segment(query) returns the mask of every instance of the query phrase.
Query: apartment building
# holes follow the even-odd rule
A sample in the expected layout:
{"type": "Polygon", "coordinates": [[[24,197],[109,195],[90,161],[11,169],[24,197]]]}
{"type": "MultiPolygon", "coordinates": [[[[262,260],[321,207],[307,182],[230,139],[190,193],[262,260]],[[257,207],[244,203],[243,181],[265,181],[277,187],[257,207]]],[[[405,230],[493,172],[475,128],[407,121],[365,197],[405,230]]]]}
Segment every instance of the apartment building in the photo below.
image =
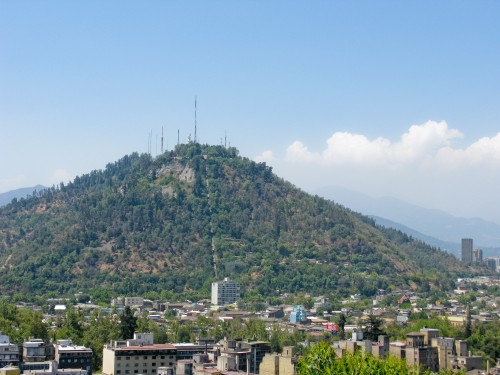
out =
{"type": "Polygon", "coordinates": [[[222,306],[228,304],[234,303],[240,299],[240,284],[233,281],[228,278],[224,278],[224,280],[212,283],[211,301],[212,305],[222,306]]]}
{"type": "Polygon", "coordinates": [[[113,341],[108,345],[103,348],[103,375],[131,375],[135,374],[154,375],[158,375],[158,370],[161,366],[165,372],[169,368],[174,368],[176,364],[176,347],[171,344],[153,344],[153,338],[152,334],[142,334],[134,333],[134,340],[118,341],[113,341]]]}
{"type": "Polygon", "coordinates": [[[91,349],[81,346],[74,345],[72,341],[68,339],[64,340],[59,340],[54,344],[55,350],[55,360],[58,364],[58,370],[62,371],[65,369],[81,369],[86,371],[88,375],[92,375],[93,353],[91,349]]]}
{"type": "Polygon", "coordinates": [[[10,336],[4,335],[0,331],[0,367],[7,367],[18,366],[20,360],[19,351],[19,346],[10,342],[10,336]]]}

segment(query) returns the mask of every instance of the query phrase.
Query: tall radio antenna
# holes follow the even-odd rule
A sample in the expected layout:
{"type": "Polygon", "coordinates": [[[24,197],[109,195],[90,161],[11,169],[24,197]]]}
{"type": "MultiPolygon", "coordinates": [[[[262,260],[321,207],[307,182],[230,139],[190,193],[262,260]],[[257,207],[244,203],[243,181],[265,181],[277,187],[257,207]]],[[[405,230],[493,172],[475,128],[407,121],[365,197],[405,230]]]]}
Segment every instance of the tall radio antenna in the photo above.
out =
{"type": "Polygon", "coordinates": [[[163,142],[164,138],[163,137],[163,127],[162,125],[162,129],[161,144],[161,151],[162,155],[164,151],[163,142]]]}
{"type": "Polygon", "coordinates": [[[195,95],[195,113],[194,111],[195,119],[195,124],[194,139],[195,144],[197,141],[197,98],[195,95]]]}

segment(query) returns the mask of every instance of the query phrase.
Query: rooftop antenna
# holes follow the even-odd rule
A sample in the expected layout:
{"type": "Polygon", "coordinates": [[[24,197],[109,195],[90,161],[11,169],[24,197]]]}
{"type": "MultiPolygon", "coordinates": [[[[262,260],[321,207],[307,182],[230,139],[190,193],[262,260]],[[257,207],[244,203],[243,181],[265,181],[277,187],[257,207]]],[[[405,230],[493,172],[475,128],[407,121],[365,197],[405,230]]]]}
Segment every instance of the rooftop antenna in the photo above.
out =
{"type": "Polygon", "coordinates": [[[195,144],[197,141],[197,97],[195,96],[195,125],[194,140],[195,144]]]}
{"type": "Polygon", "coordinates": [[[227,130],[225,130],[224,145],[225,148],[227,148],[227,130]]]}
{"type": "Polygon", "coordinates": [[[177,145],[179,145],[180,141],[179,128],[178,130],[178,134],[177,145]]]}
{"type": "Polygon", "coordinates": [[[152,132],[151,129],[148,135],[148,154],[152,155],[151,154],[151,146],[152,136],[152,132]]]}
{"type": "Polygon", "coordinates": [[[163,144],[163,139],[164,141],[163,134],[163,127],[162,125],[162,129],[161,144],[161,151],[162,155],[164,151],[163,144]]]}

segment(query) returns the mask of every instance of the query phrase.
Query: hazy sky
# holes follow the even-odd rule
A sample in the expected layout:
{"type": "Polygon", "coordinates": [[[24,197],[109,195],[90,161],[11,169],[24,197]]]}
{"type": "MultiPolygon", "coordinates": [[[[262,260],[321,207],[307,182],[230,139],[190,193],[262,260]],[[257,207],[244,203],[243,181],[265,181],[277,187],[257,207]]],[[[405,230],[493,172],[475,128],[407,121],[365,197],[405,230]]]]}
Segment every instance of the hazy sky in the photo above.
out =
{"type": "Polygon", "coordinates": [[[38,184],[51,185],[97,169],[133,151],[147,152],[149,132],[153,133],[152,152],[159,152],[162,125],[169,150],[177,142],[177,130],[183,143],[194,133],[194,97],[198,97],[198,137],[201,143],[220,144],[226,132],[228,141],[249,158],[268,162],[280,176],[307,190],[332,185],[342,186],[376,196],[390,195],[409,202],[463,216],[476,216],[500,222],[500,39],[500,1],[204,1],[26,1],[0,0],[0,192],[38,184]]]}

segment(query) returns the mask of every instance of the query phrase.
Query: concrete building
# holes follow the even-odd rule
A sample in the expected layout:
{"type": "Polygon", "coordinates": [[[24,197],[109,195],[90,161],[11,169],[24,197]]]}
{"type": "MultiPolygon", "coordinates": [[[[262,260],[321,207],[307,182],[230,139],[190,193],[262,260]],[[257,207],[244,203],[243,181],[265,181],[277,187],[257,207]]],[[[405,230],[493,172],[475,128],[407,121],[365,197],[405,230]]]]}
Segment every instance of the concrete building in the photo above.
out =
{"type": "Polygon", "coordinates": [[[473,262],[473,239],[469,238],[463,238],[461,241],[461,258],[462,262],[469,263],[473,262]]]}
{"type": "Polygon", "coordinates": [[[482,262],[483,260],[483,250],[478,248],[473,250],[473,261],[476,262],[482,262]]]}
{"type": "Polygon", "coordinates": [[[422,332],[412,332],[406,335],[406,342],[405,355],[407,366],[416,366],[420,371],[426,370],[435,371],[439,371],[439,365],[437,348],[426,345],[425,339],[426,335],[422,332]]]}
{"type": "Polygon", "coordinates": [[[81,346],[74,345],[71,340],[68,339],[64,340],[57,340],[56,344],[54,344],[55,350],[55,360],[58,364],[58,370],[71,369],[81,369],[86,371],[88,375],[92,375],[93,353],[91,349],[81,346]]]}
{"type": "Polygon", "coordinates": [[[486,263],[487,268],[491,269],[493,271],[497,271],[498,263],[497,259],[493,258],[487,258],[483,261],[486,263]]]}
{"type": "Polygon", "coordinates": [[[447,369],[453,369],[456,365],[456,359],[455,342],[454,338],[437,337],[432,340],[432,346],[437,348],[438,356],[439,368],[440,370],[447,369]]]}
{"type": "Polygon", "coordinates": [[[10,336],[4,335],[0,331],[0,367],[11,367],[18,366],[20,360],[19,351],[19,346],[10,342],[10,336]]]}
{"type": "Polygon", "coordinates": [[[294,347],[284,347],[282,354],[266,354],[261,363],[259,369],[259,375],[296,375],[296,353],[294,347]]]}
{"type": "Polygon", "coordinates": [[[224,278],[224,280],[212,283],[211,297],[211,301],[212,305],[221,306],[228,304],[234,303],[240,299],[240,284],[233,281],[228,278],[224,278]]]}
{"type": "Polygon", "coordinates": [[[230,340],[223,340],[216,356],[217,369],[223,371],[240,371],[258,374],[260,365],[265,355],[271,352],[270,346],[269,342],[259,341],[250,342],[230,340]]]}
{"type": "Polygon", "coordinates": [[[142,307],[144,304],[144,298],[140,297],[125,297],[124,300],[124,306],[134,307],[135,306],[142,307]]]}
{"type": "Polygon", "coordinates": [[[0,375],[20,375],[20,370],[18,367],[14,367],[8,366],[6,367],[0,368],[0,375]]]}
{"type": "Polygon", "coordinates": [[[22,358],[23,362],[43,362],[47,360],[47,345],[43,340],[39,339],[30,338],[30,340],[23,342],[22,349],[22,358]]]}
{"type": "Polygon", "coordinates": [[[152,334],[141,334],[135,333],[133,340],[119,341],[112,341],[109,345],[105,345],[103,349],[103,374],[108,375],[130,375],[134,374],[157,375],[159,367],[175,367],[176,361],[176,347],[170,344],[153,344],[152,334]]]}

